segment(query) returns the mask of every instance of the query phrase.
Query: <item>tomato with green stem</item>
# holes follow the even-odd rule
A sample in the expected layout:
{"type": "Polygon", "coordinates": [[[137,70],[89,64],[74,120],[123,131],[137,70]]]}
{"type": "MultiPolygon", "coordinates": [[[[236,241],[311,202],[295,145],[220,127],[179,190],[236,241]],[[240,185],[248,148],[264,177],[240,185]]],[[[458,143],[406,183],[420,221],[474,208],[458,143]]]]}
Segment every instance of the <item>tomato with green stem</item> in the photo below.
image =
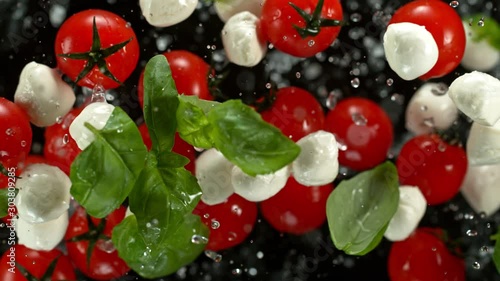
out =
{"type": "Polygon", "coordinates": [[[339,0],[267,0],[263,3],[260,25],[260,30],[265,38],[276,48],[285,53],[298,57],[310,57],[319,52],[323,51],[330,46],[339,34],[342,17],[342,7],[339,0]]]}
{"type": "Polygon", "coordinates": [[[66,20],[60,27],[55,40],[55,50],[58,68],[72,80],[80,86],[92,88],[99,85],[106,89],[115,88],[123,84],[136,67],[139,56],[139,45],[135,34],[129,23],[119,16],[110,12],[102,10],[87,10],[75,14],[66,20]]]}

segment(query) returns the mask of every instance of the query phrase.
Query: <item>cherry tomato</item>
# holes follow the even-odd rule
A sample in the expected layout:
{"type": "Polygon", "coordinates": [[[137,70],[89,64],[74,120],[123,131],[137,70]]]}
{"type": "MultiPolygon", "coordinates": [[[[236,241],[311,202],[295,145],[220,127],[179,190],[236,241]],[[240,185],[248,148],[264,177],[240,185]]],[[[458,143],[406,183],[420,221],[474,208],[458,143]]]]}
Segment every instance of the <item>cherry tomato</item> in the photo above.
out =
{"type": "Polygon", "coordinates": [[[275,48],[285,53],[298,57],[310,57],[324,50],[330,46],[337,37],[340,31],[339,26],[321,26],[320,18],[330,20],[342,20],[342,8],[339,0],[298,0],[267,0],[263,3],[260,25],[260,31],[263,37],[273,44],[275,48]],[[322,5],[320,12],[315,19],[317,23],[307,23],[303,16],[292,6],[292,4],[302,10],[309,15],[313,15],[316,7],[322,5]],[[297,28],[302,30],[300,34],[297,28]]]}
{"type": "MultiPolygon", "coordinates": [[[[28,155],[25,160],[19,163],[18,164],[17,168],[15,171],[15,175],[18,176],[21,174],[26,167],[32,164],[39,163],[43,163],[48,164],[47,160],[41,156],[37,155],[28,155]]],[[[6,188],[8,187],[9,177],[6,176],[0,173],[0,188],[6,188]]]]}
{"type": "Polygon", "coordinates": [[[74,119],[80,114],[83,108],[75,108],[70,111],[60,122],[46,128],[45,135],[44,156],[50,164],[58,167],[69,176],[71,164],[81,151],[78,147],[76,143],[70,135],[69,128],[74,119]]]}
{"type": "Polygon", "coordinates": [[[418,228],[410,237],[403,241],[393,243],[389,254],[388,265],[388,271],[391,281],[426,281],[430,280],[441,281],[461,281],[465,280],[465,267],[463,261],[449,252],[445,244],[439,237],[433,229],[418,228]]]}
{"type": "Polygon", "coordinates": [[[139,57],[139,46],[134,31],[126,21],[118,15],[102,10],[87,10],[75,14],[66,20],[60,27],[55,40],[55,51],[58,68],[71,79],[81,86],[92,88],[99,84],[106,89],[116,88],[128,78],[135,68],[139,57]],[[98,37],[94,37],[94,20],[97,31],[98,37]]]}
{"type": "Polygon", "coordinates": [[[447,3],[441,1],[429,0],[416,0],[408,3],[397,10],[391,19],[390,24],[404,22],[409,22],[423,26],[431,33],[437,44],[439,52],[439,56],[437,61],[433,68],[428,72],[420,77],[423,80],[441,77],[453,71],[460,63],[465,51],[466,38],[464,29],[461,18],[455,10],[447,3]]]}
{"type": "Polygon", "coordinates": [[[260,207],[263,216],[277,231],[300,235],[315,229],[322,225],[326,219],[326,202],[330,194],[333,190],[333,185],[307,187],[300,184],[291,176],[284,188],[274,196],[267,200],[261,202],[260,207]]]}
{"type": "Polygon", "coordinates": [[[355,170],[365,170],[373,167],[385,160],[393,141],[393,127],[391,121],[386,113],[375,103],[368,99],[357,97],[343,99],[326,115],[326,129],[335,135],[336,139],[339,144],[339,163],[355,170]]]}
{"type": "Polygon", "coordinates": [[[5,281],[28,281],[34,279],[28,279],[23,275],[21,267],[26,270],[28,274],[39,280],[51,280],[55,281],[60,280],[77,280],[73,267],[68,257],[64,255],[60,250],[54,249],[50,251],[38,251],[30,249],[22,245],[18,244],[7,249],[3,254],[0,260],[0,280],[5,281]],[[57,262],[51,275],[49,267],[53,262],[57,262]],[[42,279],[43,276],[47,279],[42,279]],[[17,267],[15,263],[19,264],[17,267]]]}
{"type": "Polygon", "coordinates": [[[16,167],[18,163],[23,161],[30,152],[32,140],[32,130],[30,125],[29,118],[25,112],[22,109],[12,102],[4,98],[0,98],[0,163],[6,168],[16,167]]]}
{"type": "Polygon", "coordinates": [[[193,213],[200,216],[203,223],[209,227],[210,231],[210,236],[206,249],[214,251],[219,251],[233,247],[241,243],[246,239],[253,229],[257,218],[257,207],[256,203],[248,201],[236,194],[233,194],[223,203],[211,206],[207,205],[201,201],[198,204],[193,213]]]}
{"type": "MultiPolygon", "coordinates": [[[[190,52],[182,50],[173,50],[175,51],[165,52],[163,55],[167,58],[177,90],[181,94],[198,96],[200,99],[209,100],[213,100],[209,87],[208,78],[210,67],[202,58],[190,52]]],[[[138,96],[141,107],[143,107],[144,89],[144,69],[140,77],[138,87],[138,96]]]]}
{"type": "MultiPolygon", "coordinates": [[[[176,133],[175,137],[174,144],[172,151],[186,157],[191,161],[184,167],[194,175],[195,169],[195,164],[196,154],[194,149],[192,145],[191,145],[186,142],[176,133]]],[[[138,126],[138,128],[141,134],[144,143],[149,151],[152,146],[152,142],[149,134],[148,129],[145,123],[138,126]]]]}
{"type": "Polygon", "coordinates": [[[283,134],[291,138],[292,140],[297,141],[309,134],[324,129],[324,113],[320,103],[316,100],[314,96],[305,90],[295,87],[286,87],[278,90],[276,94],[276,99],[271,108],[261,113],[263,119],[267,122],[275,126],[281,130],[283,134]]]}
{"type": "Polygon", "coordinates": [[[450,145],[445,142],[437,135],[422,135],[413,138],[404,144],[397,159],[397,168],[401,185],[410,185],[417,186],[422,192],[428,204],[433,205],[444,203],[454,197],[458,192],[466,173],[468,163],[465,151],[461,147],[454,145],[450,145]]]}
{"type": "Polygon", "coordinates": [[[108,280],[120,277],[127,273],[130,269],[123,260],[119,257],[116,249],[114,248],[110,239],[113,228],[123,220],[125,216],[126,208],[122,206],[113,212],[104,220],[93,218],[88,215],[82,207],[78,207],[73,215],[71,216],[65,238],[69,257],[80,271],[87,276],[93,279],[100,280],[108,280]],[[87,252],[91,250],[90,265],[87,261],[87,252]],[[96,243],[89,249],[89,241],[96,243]],[[102,239],[102,235],[106,236],[107,240],[102,239]]]}

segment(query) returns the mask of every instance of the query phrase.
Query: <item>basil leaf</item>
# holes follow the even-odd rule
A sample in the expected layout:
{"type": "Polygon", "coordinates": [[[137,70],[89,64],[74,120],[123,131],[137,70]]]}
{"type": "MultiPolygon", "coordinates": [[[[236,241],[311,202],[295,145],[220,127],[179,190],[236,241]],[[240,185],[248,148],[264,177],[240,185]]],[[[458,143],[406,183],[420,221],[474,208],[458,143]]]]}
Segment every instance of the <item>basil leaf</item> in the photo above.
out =
{"type": "Polygon", "coordinates": [[[171,71],[165,56],[161,55],[157,55],[150,60],[146,66],[144,78],[144,116],[152,142],[152,150],[158,153],[172,150],[177,125],[176,118],[176,113],[179,102],[177,97],[178,93],[172,75],[171,71]]]}
{"type": "Polygon", "coordinates": [[[157,166],[160,168],[180,168],[186,166],[189,162],[190,161],[187,157],[171,152],[164,152],[158,156],[158,161],[157,166]]]}
{"type": "Polygon", "coordinates": [[[159,242],[173,233],[176,229],[186,214],[191,213],[197,204],[201,196],[201,190],[195,177],[189,172],[183,168],[160,168],[155,166],[155,160],[150,156],[147,167],[143,169],[129,198],[130,209],[136,216],[141,235],[146,239],[159,242]]]}
{"type": "Polygon", "coordinates": [[[212,138],[216,148],[223,153],[226,158],[239,167],[246,173],[252,176],[259,174],[268,174],[277,171],[290,163],[297,157],[300,152],[300,147],[296,145],[293,141],[283,135],[280,130],[264,121],[259,114],[249,107],[245,105],[239,100],[229,100],[219,105],[208,112],[208,119],[213,127],[212,138]]]}
{"type": "Polygon", "coordinates": [[[186,101],[179,97],[179,106],[177,110],[178,130],[180,137],[193,146],[208,149],[213,148],[213,143],[211,137],[211,132],[213,129],[202,109],[194,104],[186,101]]]}
{"type": "Polygon", "coordinates": [[[0,190],[0,218],[6,217],[7,216],[9,212],[8,211],[9,205],[8,207],[9,197],[14,198],[15,198],[15,192],[9,192],[8,188],[3,188],[1,189],[0,190]],[[14,194],[9,194],[9,193],[13,193],[14,194]]]}
{"type": "Polygon", "coordinates": [[[200,108],[205,114],[207,113],[221,103],[219,103],[219,102],[200,99],[196,96],[179,95],[178,99],[182,102],[184,102],[189,103],[195,106],[200,108]]]}
{"type": "Polygon", "coordinates": [[[396,212],[399,201],[399,188],[397,171],[393,163],[386,162],[371,170],[363,172],[348,180],[342,181],[336,189],[332,192],[327,201],[327,217],[331,236],[334,243],[337,248],[351,255],[364,255],[376,247],[381,240],[390,220],[396,212]]]}
{"type": "Polygon", "coordinates": [[[183,223],[166,239],[159,243],[144,238],[140,233],[136,219],[134,215],[127,217],[118,225],[114,229],[112,235],[112,241],[118,251],[119,256],[135,271],[144,278],[157,278],[174,273],[180,268],[194,261],[204,249],[205,245],[192,243],[192,236],[197,235],[208,237],[209,231],[207,227],[202,223],[199,217],[189,213],[182,218],[183,223]]]}
{"type": "Polygon", "coordinates": [[[71,194],[86,210],[92,217],[103,218],[121,205],[131,191],[140,172],[144,166],[147,151],[136,125],[123,110],[117,107],[113,111],[103,130],[97,130],[86,122],[86,127],[95,134],[95,139],[74,161],[71,167],[70,176],[72,183],[71,194]]]}
{"type": "Polygon", "coordinates": [[[482,14],[478,14],[474,15],[470,18],[470,23],[471,23],[470,27],[472,30],[473,40],[477,42],[484,40],[486,40],[491,46],[500,51],[500,25],[494,18],[486,17],[482,14]],[[484,24],[478,24],[481,20],[484,24]]]}
{"type": "Polygon", "coordinates": [[[493,261],[498,272],[500,273],[500,227],[498,231],[493,237],[492,235],[492,240],[496,240],[494,248],[494,252],[492,257],[493,259],[493,261]]]}

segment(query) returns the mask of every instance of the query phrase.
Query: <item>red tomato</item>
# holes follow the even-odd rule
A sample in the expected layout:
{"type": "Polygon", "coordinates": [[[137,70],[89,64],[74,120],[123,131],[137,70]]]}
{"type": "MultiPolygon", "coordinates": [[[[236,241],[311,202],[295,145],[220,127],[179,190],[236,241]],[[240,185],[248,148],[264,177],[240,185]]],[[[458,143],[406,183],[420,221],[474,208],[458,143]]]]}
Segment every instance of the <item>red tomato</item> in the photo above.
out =
{"type": "Polygon", "coordinates": [[[108,280],[121,277],[130,270],[126,263],[118,256],[118,252],[114,248],[111,241],[106,242],[99,236],[104,235],[110,239],[113,228],[123,220],[125,216],[126,208],[122,206],[107,216],[106,221],[101,224],[101,219],[92,218],[90,223],[86,212],[82,207],[78,207],[73,215],[71,216],[65,237],[68,254],[75,265],[81,272],[92,279],[101,280],[108,280]],[[84,239],[79,241],[72,242],[71,240],[84,234],[91,235],[95,245],[89,250],[89,240],[84,239]],[[87,251],[92,251],[90,259],[90,266],[87,262],[87,251]]]}
{"type": "Polygon", "coordinates": [[[278,90],[276,94],[276,99],[271,108],[261,113],[263,119],[267,122],[275,126],[281,130],[283,134],[291,138],[292,140],[297,141],[309,134],[324,129],[324,113],[320,103],[316,100],[314,96],[305,90],[295,87],[286,87],[278,90]]]}
{"type": "Polygon", "coordinates": [[[9,248],[3,254],[0,261],[0,280],[5,281],[30,281],[22,274],[22,270],[16,267],[16,262],[29,272],[33,276],[39,280],[51,280],[55,281],[60,280],[77,280],[74,271],[73,267],[68,257],[64,255],[60,250],[54,249],[50,251],[36,251],[19,244],[9,248]],[[53,272],[51,275],[49,275],[48,268],[51,263],[57,259],[57,263],[53,272]],[[10,271],[13,266],[14,274],[10,271]],[[47,277],[47,279],[40,279],[43,277],[47,277]],[[10,256],[15,255],[14,258],[10,256]],[[49,276],[45,276],[46,273],[49,276]]]}
{"type": "Polygon", "coordinates": [[[423,80],[441,77],[451,72],[458,66],[462,59],[465,50],[466,38],[464,29],[461,18],[455,10],[447,3],[441,1],[429,0],[412,1],[398,9],[393,16],[389,24],[393,23],[408,22],[424,26],[432,35],[436,42],[439,50],[439,56],[437,62],[431,70],[420,77],[423,80]]]}
{"type": "Polygon", "coordinates": [[[219,251],[233,247],[243,242],[252,231],[256,221],[257,215],[257,207],[256,203],[248,201],[236,194],[233,194],[223,203],[211,206],[207,205],[201,201],[198,204],[193,213],[200,216],[203,223],[209,227],[210,231],[209,241],[206,248],[213,251],[219,251]]]}
{"type": "Polygon", "coordinates": [[[260,25],[260,31],[267,40],[274,45],[275,48],[285,53],[298,57],[310,57],[324,50],[330,46],[337,37],[340,31],[340,26],[320,26],[321,22],[319,18],[330,20],[342,20],[342,8],[339,0],[320,0],[267,0],[263,3],[260,25]],[[307,24],[305,19],[299,13],[290,3],[291,3],[304,11],[311,16],[317,6],[322,5],[321,13],[317,15],[316,22],[307,24]],[[300,29],[310,31],[308,34],[300,34],[296,27],[300,29]]]}
{"type": "MultiPolygon", "coordinates": [[[[182,50],[174,50],[176,51],[165,52],[163,55],[167,58],[177,90],[181,94],[198,96],[200,99],[209,100],[213,100],[209,87],[208,78],[210,67],[202,58],[190,52],[182,50]]],[[[143,87],[144,73],[144,69],[140,77],[138,87],[138,96],[141,107],[143,107],[143,103],[144,91],[143,87]]]]}
{"type": "Polygon", "coordinates": [[[261,202],[260,206],[263,217],[278,231],[300,235],[315,229],[322,225],[326,219],[326,202],[330,194],[333,190],[333,186],[329,185],[309,187],[304,186],[296,182],[297,181],[291,176],[284,188],[274,196],[267,200],[261,202]]]}
{"type": "Polygon", "coordinates": [[[355,170],[364,170],[372,168],[385,160],[393,141],[393,127],[391,121],[382,108],[372,101],[364,98],[355,97],[342,100],[337,104],[335,108],[328,113],[326,119],[326,129],[335,135],[336,139],[339,144],[339,163],[355,170]]]}
{"type": "Polygon", "coordinates": [[[401,185],[411,185],[419,187],[426,199],[428,204],[433,205],[444,203],[454,197],[458,192],[466,173],[468,164],[465,151],[461,147],[447,144],[437,135],[422,135],[413,138],[404,144],[397,159],[397,168],[401,185]]]}
{"type": "Polygon", "coordinates": [[[62,121],[46,128],[45,135],[44,156],[50,164],[59,167],[64,172],[69,175],[72,162],[81,151],[78,147],[76,143],[70,135],[69,128],[74,119],[80,114],[83,108],[74,108],[62,120],[62,121]]]}
{"type": "MultiPolygon", "coordinates": [[[[172,151],[186,157],[191,161],[184,167],[188,170],[193,174],[195,173],[195,164],[196,154],[193,146],[189,144],[179,137],[177,132],[175,136],[174,145],[172,151]]],[[[144,143],[149,151],[152,146],[152,142],[149,134],[148,129],[145,123],[138,126],[138,128],[141,134],[144,143]]]]}
{"type": "Polygon", "coordinates": [[[22,109],[12,102],[4,98],[0,98],[0,163],[6,168],[16,167],[18,163],[23,161],[30,152],[32,141],[32,132],[28,116],[22,109]]]}
{"type": "Polygon", "coordinates": [[[139,45],[134,32],[130,26],[123,18],[110,12],[102,10],[87,10],[75,14],[66,20],[60,27],[55,40],[55,51],[58,68],[71,79],[81,86],[92,88],[97,85],[102,85],[105,89],[116,88],[128,78],[135,68],[139,57],[139,45]],[[94,18],[98,33],[98,39],[93,37],[93,26],[94,18]]]}
{"type": "MultiPolygon", "coordinates": [[[[41,156],[37,155],[28,155],[28,156],[25,160],[18,164],[18,166],[15,172],[15,176],[19,176],[26,167],[32,164],[41,163],[43,163],[48,164],[47,160],[41,156]]],[[[0,173],[0,188],[7,188],[8,186],[8,177],[0,173]]]]}
{"type": "Polygon", "coordinates": [[[427,281],[431,280],[440,281],[465,281],[465,266],[463,261],[449,252],[445,244],[436,234],[432,229],[418,228],[410,237],[403,241],[393,243],[389,254],[388,265],[388,271],[391,281],[427,281]]]}

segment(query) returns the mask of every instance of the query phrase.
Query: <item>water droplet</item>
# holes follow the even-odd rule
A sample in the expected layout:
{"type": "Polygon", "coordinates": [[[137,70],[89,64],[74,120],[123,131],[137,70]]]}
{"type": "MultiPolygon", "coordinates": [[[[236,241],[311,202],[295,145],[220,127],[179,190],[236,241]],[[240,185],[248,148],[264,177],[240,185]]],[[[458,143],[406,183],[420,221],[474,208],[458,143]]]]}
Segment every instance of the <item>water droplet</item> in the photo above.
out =
{"type": "Polygon", "coordinates": [[[392,95],[391,96],[391,101],[393,101],[399,104],[399,105],[403,105],[405,99],[403,95],[396,93],[392,95]]]}
{"type": "Polygon", "coordinates": [[[446,151],[447,146],[444,142],[440,142],[438,145],[438,149],[441,153],[442,152],[446,151]]]}
{"type": "Polygon", "coordinates": [[[191,243],[199,245],[200,244],[206,244],[208,243],[208,239],[206,237],[199,235],[193,235],[191,238],[191,243]]]}
{"type": "Polygon", "coordinates": [[[359,78],[355,78],[351,80],[351,86],[354,88],[358,88],[360,86],[360,82],[359,78]]]}
{"type": "Polygon", "coordinates": [[[251,276],[256,276],[258,272],[256,268],[251,268],[248,270],[248,274],[251,276]]]}
{"type": "Polygon", "coordinates": [[[420,107],[421,111],[427,111],[428,109],[429,108],[425,105],[423,105],[420,107]]]}
{"type": "Polygon", "coordinates": [[[237,205],[233,205],[231,208],[232,213],[238,215],[236,216],[241,216],[242,212],[242,211],[241,207],[237,205]]]}
{"type": "Polygon", "coordinates": [[[129,22],[127,22],[125,26],[127,27],[125,28],[130,28],[131,27],[131,23],[129,22]]]}
{"type": "Polygon", "coordinates": [[[271,83],[266,83],[265,87],[267,88],[265,89],[271,89],[272,86],[271,83]]]}
{"type": "Polygon", "coordinates": [[[473,269],[479,270],[481,267],[480,263],[476,261],[475,263],[474,261],[472,265],[473,269]]]}
{"type": "Polygon", "coordinates": [[[325,101],[325,104],[327,108],[332,109],[336,106],[337,103],[340,99],[343,93],[338,90],[334,90],[329,93],[325,101]]]}
{"type": "Polygon", "coordinates": [[[207,257],[218,263],[222,261],[222,255],[219,254],[213,251],[207,250],[204,252],[207,257]]]}
{"type": "Polygon", "coordinates": [[[12,129],[10,128],[9,128],[5,131],[6,135],[11,136],[13,136],[13,132],[14,133],[12,129]]]}
{"type": "Polygon", "coordinates": [[[232,274],[235,275],[240,275],[242,274],[242,270],[240,268],[236,268],[232,270],[232,274]]]}
{"type": "Polygon", "coordinates": [[[26,147],[27,143],[25,140],[22,140],[20,143],[21,147],[26,147]]]}
{"type": "Polygon", "coordinates": [[[361,21],[362,17],[362,15],[358,13],[354,13],[352,14],[351,14],[350,18],[352,22],[357,22],[361,21]]]}
{"type": "Polygon", "coordinates": [[[113,244],[112,240],[101,240],[103,239],[99,240],[98,241],[96,244],[97,247],[101,250],[107,253],[113,253],[116,249],[113,244]]]}
{"type": "Polygon", "coordinates": [[[59,124],[61,124],[63,120],[63,117],[62,116],[58,116],[56,119],[56,123],[59,124]]]}
{"type": "Polygon", "coordinates": [[[441,96],[445,94],[448,90],[448,86],[446,84],[442,83],[438,83],[438,84],[435,88],[431,89],[431,91],[434,95],[441,96]]]}
{"type": "Polygon", "coordinates": [[[69,138],[69,134],[64,134],[63,139],[63,144],[68,144],[70,140],[69,138]]]}
{"type": "Polygon", "coordinates": [[[207,219],[211,216],[207,213],[202,216],[206,219],[207,219]]]}
{"type": "Polygon", "coordinates": [[[485,23],[484,22],[484,18],[483,17],[478,21],[477,25],[481,27],[483,27],[485,23]]]}
{"type": "Polygon", "coordinates": [[[466,235],[470,237],[474,237],[478,235],[478,232],[476,230],[472,230],[470,229],[466,231],[466,235]]]}
{"type": "Polygon", "coordinates": [[[260,251],[256,253],[256,255],[258,259],[262,259],[264,257],[264,253],[260,251]]]}
{"type": "Polygon", "coordinates": [[[475,214],[470,213],[466,213],[464,216],[465,219],[468,220],[473,220],[475,216],[473,215],[475,214]]]}
{"type": "Polygon", "coordinates": [[[308,42],[308,46],[312,47],[313,45],[314,47],[315,41],[313,40],[309,40],[308,42]]]}
{"type": "Polygon", "coordinates": [[[358,113],[354,113],[352,114],[351,115],[352,121],[358,126],[365,126],[367,123],[367,119],[362,114],[358,113]]]}
{"type": "Polygon", "coordinates": [[[105,95],[105,91],[104,87],[100,84],[96,84],[92,90],[92,92],[91,103],[98,102],[106,102],[105,95]]]}
{"type": "Polygon", "coordinates": [[[300,72],[296,72],[296,78],[299,78],[297,79],[301,78],[301,73],[300,72]]]}
{"type": "Polygon", "coordinates": [[[342,142],[338,140],[337,139],[338,149],[342,151],[346,151],[347,149],[347,145],[342,142]]]}
{"type": "Polygon", "coordinates": [[[484,252],[488,252],[489,250],[488,246],[482,246],[480,249],[480,251],[484,252]]]}
{"type": "Polygon", "coordinates": [[[394,81],[393,80],[392,78],[388,78],[386,81],[387,86],[392,86],[394,81]]]}
{"type": "Polygon", "coordinates": [[[435,124],[434,122],[434,118],[432,117],[427,117],[429,118],[425,118],[423,121],[423,124],[428,127],[433,128],[434,128],[435,124]]]}
{"type": "Polygon", "coordinates": [[[460,4],[459,1],[452,1],[448,4],[453,8],[457,8],[459,5],[460,4]]]}
{"type": "Polygon", "coordinates": [[[219,228],[220,227],[220,223],[216,220],[212,220],[211,224],[211,228],[214,229],[214,230],[219,228]]]}

